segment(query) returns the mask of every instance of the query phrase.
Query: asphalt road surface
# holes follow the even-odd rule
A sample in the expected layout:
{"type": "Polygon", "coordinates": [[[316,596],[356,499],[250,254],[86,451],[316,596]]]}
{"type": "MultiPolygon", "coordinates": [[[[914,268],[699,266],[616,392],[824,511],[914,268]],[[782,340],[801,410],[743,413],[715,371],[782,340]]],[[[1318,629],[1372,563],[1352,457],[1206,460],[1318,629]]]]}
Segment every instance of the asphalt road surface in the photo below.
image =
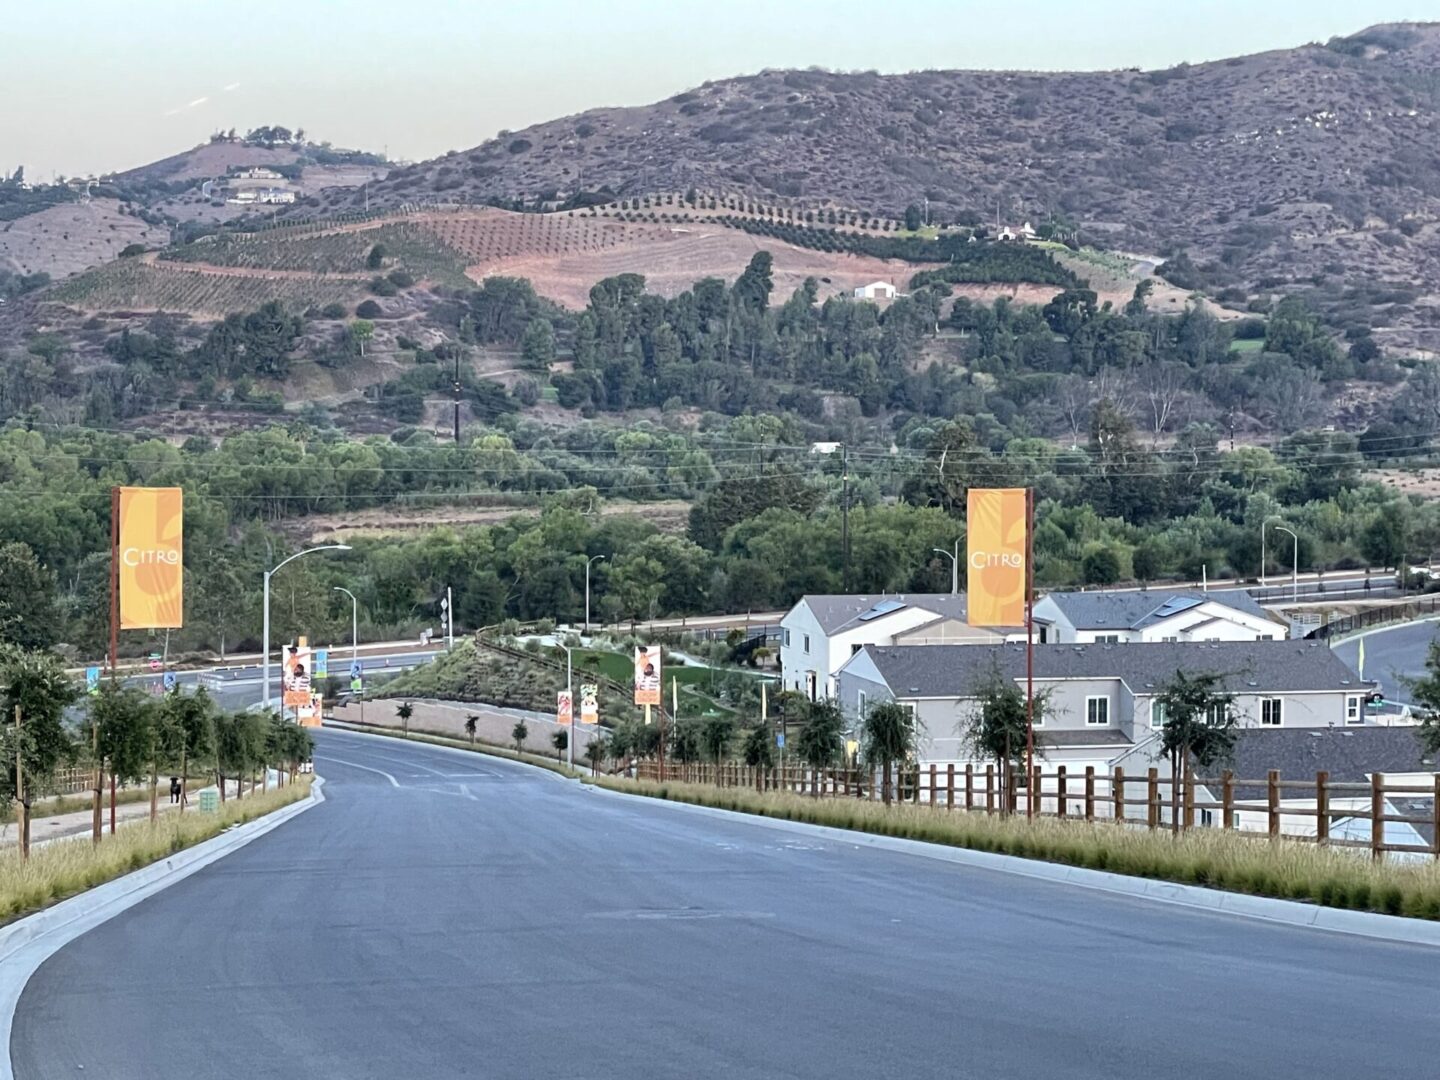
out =
{"type": "MultiPolygon", "coordinates": [[[[1363,639],[1365,646],[1364,678],[1379,681],[1382,692],[1388,700],[1410,703],[1412,698],[1401,677],[1419,677],[1426,674],[1426,661],[1430,644],[1440,632],[1440,622],[1428,621],[1401,625],[1367,634],[1363,639]]],[[[1354,669],[1358,669],[1358,653],[1361,639],[1354,638],[1334,645],[1334,651],[1354,669]]]]}
{"type": "Polygon", "coordinates": [[[333,731],[321,732],[317,769],[327,777],[326,802],[69,944],[40,968],[21,997],[11,1048],[19,1078],[133,1080],[487,1078],[985,1078],[989,1080],[1210,1080],[1422,1076],[1440,1051],[1438,953],[1093,892],[776,830],[747,818],[718,819],[668,805],[601,794],[523,766],[333,731]]]}

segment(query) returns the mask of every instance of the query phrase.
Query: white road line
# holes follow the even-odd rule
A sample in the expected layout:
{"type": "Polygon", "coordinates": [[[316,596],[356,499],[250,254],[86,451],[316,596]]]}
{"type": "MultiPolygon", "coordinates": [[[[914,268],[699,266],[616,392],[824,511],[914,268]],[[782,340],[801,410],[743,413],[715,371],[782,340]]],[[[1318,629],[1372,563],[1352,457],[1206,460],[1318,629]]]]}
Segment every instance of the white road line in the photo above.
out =
{"type": "Polygon", "coordinates": [[[321,755],[322,760],[327,760],[381,775],[387,778],[392,786],[398,788],[402,786],[394,776],[387,772],[330,755],[321,755]]]}

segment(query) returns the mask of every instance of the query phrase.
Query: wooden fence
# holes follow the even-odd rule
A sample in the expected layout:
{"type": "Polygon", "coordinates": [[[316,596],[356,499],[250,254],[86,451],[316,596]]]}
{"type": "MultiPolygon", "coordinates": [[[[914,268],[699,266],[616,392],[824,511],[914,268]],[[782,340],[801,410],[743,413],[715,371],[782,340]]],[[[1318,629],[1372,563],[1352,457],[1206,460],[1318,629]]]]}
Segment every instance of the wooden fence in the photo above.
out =
{"type": "MultiPolygon", "coordinates": [[[[1393,783],[1380,773],[1363,783],[1335,782],[1324,771],[1306,779],[1285,779],[1274,769],[1262,779],[1239,779],[1229,770],[1216,777],[1182,776],[1177,783],[1154,767],[1142,773],[1059,767],[1048,771],[1036,766],[1027,785],[1023,767],[933,765],[895,769],[892,795],[895,801],[950,811],[1032,815],[1085,821],[1108,820],[1153,830],[1218,826],[1242,834],[1311,842],[1330,846],[1368,848],[1376,859],[1391,851],[1440,857],[1440,773],[1424,783],[1393,783]],[[1386,824],[1410,824],[1422,843],[1387,840],[1386,824]],[[1349,836],[1335,825],[1348,822],[1364,823],[1364,838],[1349,836]],[[1427,804],[1422,812],[1397,812],[1391,800],[1427,804]],[[1264,794],[1236,796],[1247,790],[1264,794]]],[[[881,799],[881,778],[877,769],[792,767],[757,769],[735,764],[667,763],[662,771],[655,761],[637,763],[636,778],[712,784],[831,798],[881,799]]]]}

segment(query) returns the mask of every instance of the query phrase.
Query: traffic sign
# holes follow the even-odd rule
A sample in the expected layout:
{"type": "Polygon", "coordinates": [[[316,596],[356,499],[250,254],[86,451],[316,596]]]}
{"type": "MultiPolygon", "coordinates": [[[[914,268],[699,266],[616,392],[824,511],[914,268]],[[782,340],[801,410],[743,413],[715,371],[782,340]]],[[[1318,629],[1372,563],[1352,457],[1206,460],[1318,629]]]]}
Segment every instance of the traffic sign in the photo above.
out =
{"type": "Polygon", "coordinates": [[[162,666],[162,659],[161,654],[152,652],[148,657],[150,670],[159,670],[162,666]]]}
{"type": "Polygon", "coordinates": [[[363,666],[361,661],[357,659],[351,662],[349,672],[352,680],[356,680],[362,677],[363,671],[363,666]]]}
{"type": "Polygon", "coordinates": [[[171,671],[166,671],[162,678],[163,687],[165,691],[173,691],[177,685],[177,677],[175,672],[171,671]]]}
{"type": "Polygon", "coordinates": [[[350,688],[352,692],[358,694],[363,692],[363,682],[361,678],[357,677],[351,679],[350,688]]]}
{"type": "Polygon", "coordinates": [[[776,737],[776,744],[778,748],[785,748],[785,736],[783,732],[777,732],[776,737]]]}

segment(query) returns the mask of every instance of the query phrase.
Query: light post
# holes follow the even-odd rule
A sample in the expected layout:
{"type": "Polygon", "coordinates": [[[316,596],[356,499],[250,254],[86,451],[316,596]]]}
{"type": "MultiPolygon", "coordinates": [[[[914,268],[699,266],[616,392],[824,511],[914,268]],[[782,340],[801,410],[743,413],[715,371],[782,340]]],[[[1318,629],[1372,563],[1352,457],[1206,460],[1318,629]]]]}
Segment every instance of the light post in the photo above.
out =
{"type": "Polygon", "coordinates": [[[591,567],[594,562],[605,559],[605,554],[592,556],[587,560],[585,570],[585,613],[584,626],[587,637],[590,631],[591,611],[590,605],[591,587],[591,567]]]}
{"type": "Polygon", "coordinates": [[[1283,525],[1277,525],[1276,529],[1292,537],[1292,603],[1298,602],[1298,535],[1291,529],[1283,525]]]}
{"type": "Polygon", "coordinates": [[[342,592],[352,600],[352,668],[358,660],[358,601],[354,594],[349,590],[342,587],[334,587],[334,591],[342,592]]]}
{"type": "Polygon", "coordinates": [[[953,552],[938,548],[933,548],[932,551],[944,555],[952,561],[952,582],[951,595],[958,595],[958,553],[961,540],[957,538],[953,552]]]}
{"type": "Polygon", "coordinates": [[[305,555],[320,551],[333,550],[350,550],[350,545],[340,544],[333,544],[304,549],[295,553],[283,560],[274,567],[264,572],[263,581],[263,628],[262,639],[263,657],[262,661],[263,699],[264,708],[268,710],[271,706],[270,661],[270,584],[272,576],[291,561],[305,555]]]}
{"type": "Polygon", "coordinates": [[[1266,586],[1266,539],[1265,530],[1269,522],[1278,518],[1278,515],[1268,515],[1262,520],[1261,531],[1261,552],[1259,582],[1262,588],[1266,586]]]}

